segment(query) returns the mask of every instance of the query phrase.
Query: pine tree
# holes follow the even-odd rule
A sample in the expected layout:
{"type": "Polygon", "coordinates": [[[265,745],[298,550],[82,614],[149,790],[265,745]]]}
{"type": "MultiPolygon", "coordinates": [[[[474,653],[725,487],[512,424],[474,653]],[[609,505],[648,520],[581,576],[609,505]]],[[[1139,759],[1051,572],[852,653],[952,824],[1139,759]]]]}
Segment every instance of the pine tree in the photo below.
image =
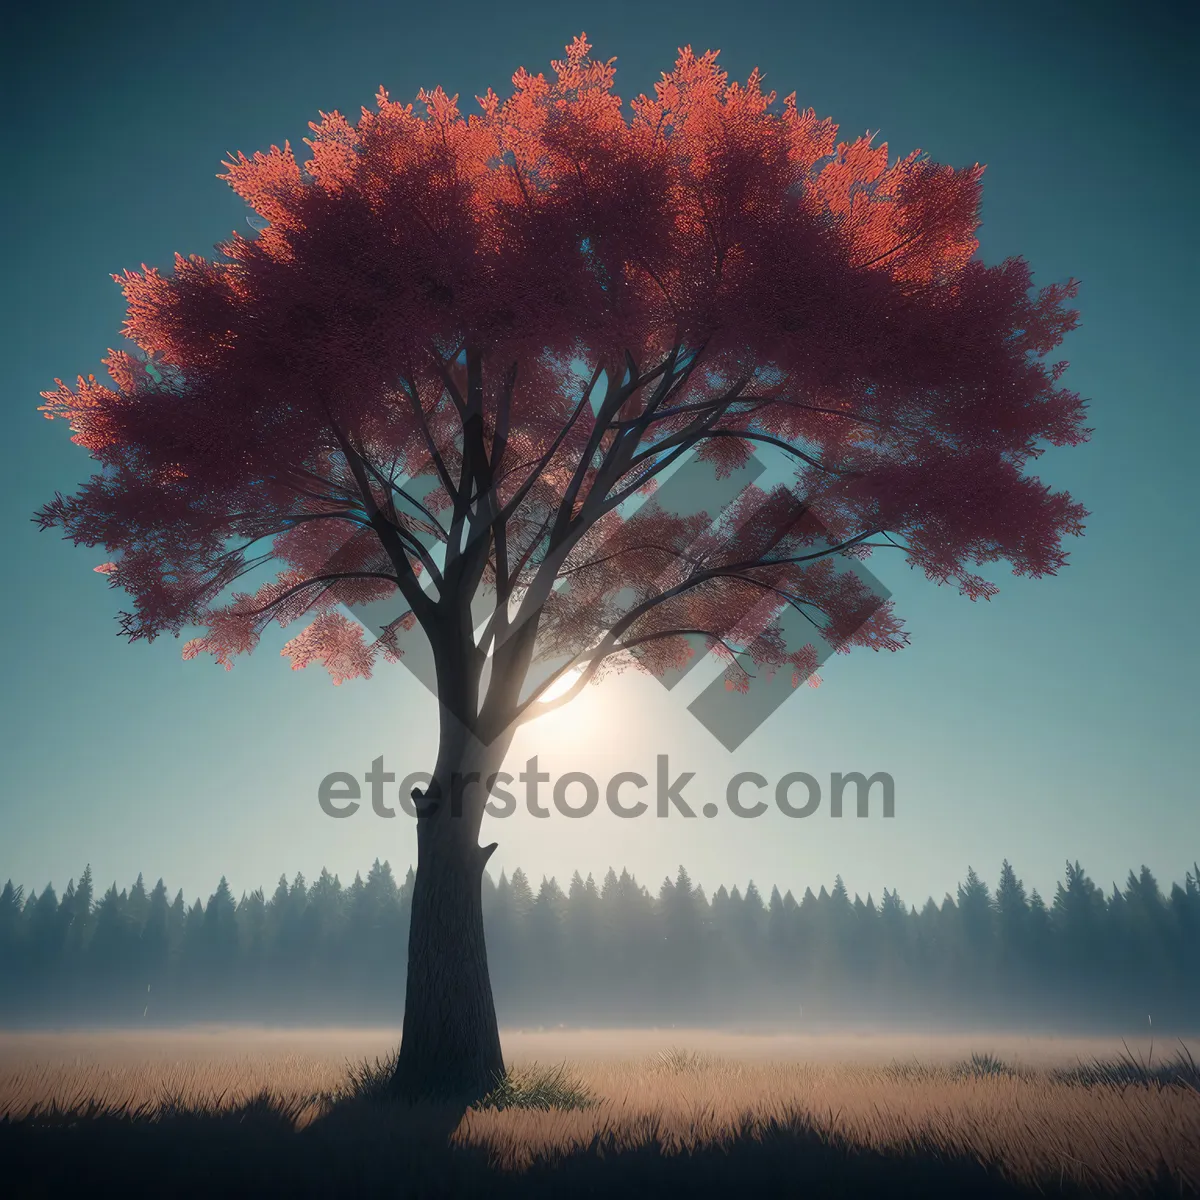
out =
{"type": "Polygon", "coordinates": [[[73,953],[82,957],[91,935],[93,914],[94,890],[91,866],[87,864],[74,889],[70,911],[66,916],[69,931],[67,936],[73,953]]]}
{"type": "Polygon", "coordinates": [[[26,974],[24,926],[23,919],[23,887],[14,885],[10,878],[0,892],[0,1019],[10,1018],[18,1007],[19,988],[26,974]]]}
{"type": "Polygon", "coordinates": [[[522,869],[518,867],[513,873],[509,882],[512,909],[518,922],[522,924],[532,910],[534,901],[533,893],[527,878],[522,869]]]}
{"type": "Polygon", "coordinates": [[[126,911],[134,934],[139,937],[147,917],[149,901],[142,874],[139,872],[136,880],[129,892],[126,904],[126,911]]]}

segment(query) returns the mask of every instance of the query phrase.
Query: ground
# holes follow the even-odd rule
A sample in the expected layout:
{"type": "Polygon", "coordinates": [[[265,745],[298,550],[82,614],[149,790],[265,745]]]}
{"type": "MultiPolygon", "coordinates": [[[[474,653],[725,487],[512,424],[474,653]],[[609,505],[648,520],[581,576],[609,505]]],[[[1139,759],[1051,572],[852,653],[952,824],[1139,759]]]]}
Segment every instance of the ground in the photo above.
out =
{"type": "Polygon", "coordinates": [[[1200,1194],[1200,1043],[1021,1037],[1010,1035],[774,1035],[688,1030],[506,1030],[503,1045],[513,1076],[496,1101],[510,1106],[454,1112],[405,1109],[371,1100],[372,1063],[385,1063],[399,1036],[395,1030],[213,1029],[0,1034],[0,1190],[11,1196],[47,1196],[103,1183],[174,1196],[263,1189],[285,1195],[392,1194],[406,1195],[610,1193],[656,1195],[684,1188],[693,1195],[753,1189],[759,1194],[964,1196],[1200,1194]]]}

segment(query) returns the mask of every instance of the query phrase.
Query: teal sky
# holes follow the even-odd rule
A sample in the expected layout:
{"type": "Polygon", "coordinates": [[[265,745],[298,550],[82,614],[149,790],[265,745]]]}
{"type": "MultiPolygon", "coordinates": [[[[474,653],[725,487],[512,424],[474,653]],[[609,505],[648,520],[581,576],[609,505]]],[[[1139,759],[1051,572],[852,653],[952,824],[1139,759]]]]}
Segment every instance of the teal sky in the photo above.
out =
{"type": "Polygon", "coordinates": [[[7,88],[2,419],[9,463],[0,482],[3,660],[0,879],[60,888],[90,860],[99,882],[126,885],[140,872],[206,897],[223,872],[236,892],[325,865],[349,879],[378,855],[402,870],[416,851],[412,822],[360,813],[337,822],[320,813],[316,785],[331,770],[363,774],[377,755],[399,775],[429,766],[436,724],[431,697],[400,667],[334,689],[323,671],[290,672],[279,633],[227,674],[207,660],[185,663],[173,638],[130,647],[116,635],[120,599],[91,568],[104,558],[34,529],[32,510],[91,473],[86,454],[36,411],[39,390],[90,371],[117,340],[124,307],[111,273],[211,249],[245,220],[245,208],[215,176],[228,152],[299,142],[321,109],[356,114],[382,83],[399,100],[440,83],[469,110],[489,85],[504,97],[519,65],[540,72],[583,29],[600,59],[617,55],[617,92],[626,100],[650,88],[681,45],[720,49],[722,66],[740,81],[757,65],[771,87],[839,123],[843,138],[878,130],[895,155],[918,147],[951,166],[986,163],[982,256],[1025,255],[1040,283],[1079,277],[1083,327],[1067,339],[1068,384],[1091,399],[1092,443],[1045,456],[1039,473],[1093,511],[1062,576],[1033,583],[998,574],[999,597],[976,605],[877,555],[870,568],[893,590],[913,643],[898,655],[855,654],[829,663],[820,690],[803,689],[732,756],[653,680],[626,676],[523,732],[512,761],[540,752],[544,770],[653,773],[656,754],[696,776],[685,792],[695,806],[720,798],[732,773],[888,771],[896,781],[896,818],[734,818],[489,820],[500,866],[559,876],[626,865],[652,887],[682,862],[702,884],[821,885],[840,872],[853,893],[896,887],[909,903],[943,895],[972,865],[992,882],[1004,857],[1043,892],[1076,857],[1103,886],[1144,862],[1166,883],[1200,857],[1200,806],[1196,781],[1195,523],[1196,395],[1195,105],[1183,74],[1196,45],[1182,5],[1032,2],[985,6],[918,3],[527,3],[517,6],[345,4],[213,3],[28,7],[7,30],[3,69],[7,88]]]}

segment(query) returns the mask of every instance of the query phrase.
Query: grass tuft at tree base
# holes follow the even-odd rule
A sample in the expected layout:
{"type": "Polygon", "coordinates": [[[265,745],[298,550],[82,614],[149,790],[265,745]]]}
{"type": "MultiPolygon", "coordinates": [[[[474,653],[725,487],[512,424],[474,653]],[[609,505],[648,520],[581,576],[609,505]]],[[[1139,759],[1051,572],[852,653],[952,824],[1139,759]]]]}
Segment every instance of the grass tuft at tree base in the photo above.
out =
{"type": "Polygon", "coordinates": [[[578,1111],[593,1107],[597,1101],[589,1088],[568,1074],[565,1063],[552,1067],[544,1067],[534,1063],[526,1067],[509,1068],[505,1075],[477,1107],[484,1109],[517,1109],[578,1111]]]}
{"type": "MultiPolygon", "coordinates": [[[[569,1074],[565,1063],[547,1067],[534,1063],[520,1067],[510,1067],[483,1099],[471,1107],[497,1110],[512,1109],[579,1111],[591,1107],[597,1102],[591,1091],[581,1082],[569,1074]]],[[[384,1104],[393,1103],[392,1080],[396,1067],[398,1051],[388,1056],[349,1064],[346,1082],[326,1097],[331,1105],[357,1102],[384,1104]]]]}

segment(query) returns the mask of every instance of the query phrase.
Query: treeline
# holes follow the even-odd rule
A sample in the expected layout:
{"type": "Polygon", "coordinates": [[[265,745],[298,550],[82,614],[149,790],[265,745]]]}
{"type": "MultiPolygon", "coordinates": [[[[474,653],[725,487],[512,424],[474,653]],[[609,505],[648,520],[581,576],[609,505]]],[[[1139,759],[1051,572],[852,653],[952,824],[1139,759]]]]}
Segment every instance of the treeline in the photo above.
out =
{"type": "MultiPolygon", "coordinates": [[[[484,883],[490,967],[502,1024],[649,1024],[780,1022],[804,1028],[864,1025],[1146,1030],[1195,1033],[1200,1027],[1200,866],[1164,894],[1146,867],[1107,894],[1071,862],[1049,903],[1026,889],[1006,861],[993,892],[972,869],[953,897],[912,908],[886,888],[880,899],[851,897],[839,876],[831,890],[763,894],[754,884],[706,895],[682,869],[653,893],[627,873],[610,871],[600,884],[576,873],[565,891],[551,878],[534,889],[521,869],[484,883]]],[[[311,884],[302,877],[235,898],[224,877],[207,901],[171,897],[164,881],[96,894],[90,867],[59,896],[51,886],[27,894],[9,881],[0,894],[0,1020],[9,1025],[67,1023],[164,1023],[182,1021],[397,1022],[402,1012],[412,873],[398,883],[387,863],[377,863],[347,887],[325,870],[311,884]]]]}

